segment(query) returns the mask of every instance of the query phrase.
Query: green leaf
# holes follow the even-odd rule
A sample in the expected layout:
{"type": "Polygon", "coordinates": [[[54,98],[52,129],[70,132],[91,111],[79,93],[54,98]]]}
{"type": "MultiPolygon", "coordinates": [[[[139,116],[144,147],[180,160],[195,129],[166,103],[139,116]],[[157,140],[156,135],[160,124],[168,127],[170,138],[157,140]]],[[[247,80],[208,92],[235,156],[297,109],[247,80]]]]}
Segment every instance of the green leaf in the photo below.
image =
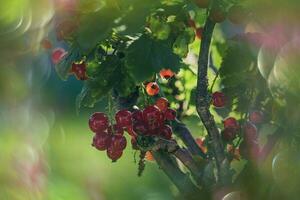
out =
{"type": "Polygon", "coordinates": [[[170,69],[176,73],[179,69],[181,64],[180,59],[177,55],[173,54],[172,45],[170,41],[157,41],[149,37],[148,35],[144,34],[132,43],[129,47],[127,51],[127,56],[126,65],[132,74],[133,78],[137,80],[137,82],[141,82],[152,76],[155,73],[159,72],[161,68],[166,68],[170,69]]]}

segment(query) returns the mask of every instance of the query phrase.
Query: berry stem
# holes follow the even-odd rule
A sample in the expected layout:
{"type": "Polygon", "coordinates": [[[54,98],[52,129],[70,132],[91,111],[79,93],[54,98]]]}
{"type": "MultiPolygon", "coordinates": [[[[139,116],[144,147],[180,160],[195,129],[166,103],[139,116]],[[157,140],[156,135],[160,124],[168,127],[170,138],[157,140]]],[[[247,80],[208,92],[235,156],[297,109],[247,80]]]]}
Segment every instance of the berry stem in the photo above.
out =
{"type": "Polygon", "coordinates": [[[143,172],[145,168],[145,159],[146,151],[142,151],[141,149],[140,153],[138,167],[139,165],[138,170],[138,177],[141,177],[143,172]]]}
{"type": "Polygon", "coordinates": [[[205,127],[212,142],[212,151],[215,158],[218,172],[218,181],[220,185],[225,185],[231,181],[229,177],[229,167],[226,163],[226,158],[223,145],[218,128],[217,127],[214,118],[209,109],[210,105],[209,103],[208,84],[207,73],[208,69],[209,53],[212,36],[215,27],[215,23],[211,21],[208,16],[206,20],[203,33],[203,37],[201,43],[198,62],[197,88],[196,101],[196,108],[199,116],[205,127]]]}

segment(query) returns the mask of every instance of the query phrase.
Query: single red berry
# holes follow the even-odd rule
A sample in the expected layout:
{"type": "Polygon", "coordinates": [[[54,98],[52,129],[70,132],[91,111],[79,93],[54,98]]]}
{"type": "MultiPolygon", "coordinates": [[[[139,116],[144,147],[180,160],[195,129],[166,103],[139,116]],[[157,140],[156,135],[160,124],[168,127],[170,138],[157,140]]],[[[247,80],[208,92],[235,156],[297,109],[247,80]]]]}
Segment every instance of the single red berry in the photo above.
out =
{"type": "Polygon", "coordinates": [[[226,102],[226,98],[224,94],[225,93],[219,92],[214,92],[212,95],[212,104],[216,107],[221,108],[219,107],[224,107],[226,102]]]}
{"type": "Polygon", "coordinates": [[[190,18],[187,20],[187,24],[189,25],[189,27],[196,29],[196,24],[194,20],[190,18]]]}
{"type": "Polygon", "coordinates": [[[115,116],[116,121],[118,126],[122,128],[126,128],[127,127],[132,126],[132,115],[130,111],[126,110],[121,110],[117,112],[115,116]]]}
{"type": "Polygon", "coordinates": [[[134,110],[136,111],[132,112],[132,118],[133,124],[140,122],[144,121],[143,120],[143,112],[140,110],[134,110]]]}
{"type": "Polygon", "coordinates": [[[86,72],[86,66],[85,62],[80,62],[82,63],[73,63],[72,66],[71,70],[75,75],[78,80],[87,80],[88,78],[86,72]]]}
{"type": "Polygon", "coordinates": [[[111,146],[109,146],[113,149],[118,150],[123,150],[125,149],[127,145],[127,141],[125,137],[122,135],[113,135],[111,138],[111,144],[110,142],[111,146]]]}
{"type": "Polygon", "coordinates": [[[263,112],[259,111],[255,111],[251,112],[251,113],[249,117],[249,119],[252,123],[256,124],[259,124],[263,122],[264,119],[263,112]]]}
{"type": "Polygon", "coordinates": [[[168,125],[163,125],[160,130],[161,134],[161,136],[168,140],[170,140],[172,137],[173,132],[171,127],[168,125]]]}
{"type": "Polygon", "coordinates": [[[230,128],[225,128],[222,132],[222,137],[224,141],[229,142],[230,142],[234,140],[237,132],[236,133],[236,129],[230,128]]]}
{"type": "Polygon", "coordinates": [[[167,99],[162,97],[158,99],[157,98],[155,105],[163,112],[164,112],[168,109],[169,105],[169,103],[167,99]]]}
{"type": "Polygon", "coordinates": [[[160,90],[160,89],[157,83],[155,82],[151,82],[147,84],[146,87],[146,91],[148,95],[153,96],[158,94],[160,90]]]}
{"type": "Polygon", "coordinates": [[[133,130],[137,133],[141,135],[145,134],[147,132],[147,128],[145,124],[142,122],[140,122],[133,125],[133,130]]]}
{"type": "Polygon", "coordinates": [[[223,122],[225,130],[227,128],[231,128],[237,130],[239,129],[239,125],[238,121],[234,118],[233,117],[230,117],[226,118],[223,122]]]}
{"type": "Polygon", "coordinates": [[[251,142],[255,140],[257,140],[258,134],[258,132],[256,126],[250,122],[246,122],[246,123],[243,127],[244,136],[244,140],[247,142],[251,142]]]}
{"type": "Polygon", "coordinates": [[[207,152],[207,148],[205,144],[205,138],[196,138],[195,140],[197,144],[204,154],[205,153],[207,152]]]}
{"type": "Polygon", "coordinates": [[[168,108],[165,112],[164,114],[167,121],[168,120],[175,120],[176,118],[176,111],[172,109],[168,108]]]}
{"type": "Polygon", "coordinates": [[[117,150],[112,148],[108,148],[107,151],[107,155],[112,161],[113,162],[117,161],[121,156],[122,156],[123,152],[122,150],[117,150]]]}
{"type": "Polygon", "coordinates": [[[66,56],[67,52],[62,48],[55,48],[52,52],[52,62],[55,64],[57,64],[66,56]]]}
{"type": "Polygon", "coordinates": [[[211,10],[209,16],[210,20],[215,23],[219,23],[223,22],[226,19],[226,15],[224,11],[223,11],[219,8],[215,8],[211,10]]]}
{"type": "Polygon", "coordinates": [[[111,140],[111,136],[104,132],[100,133],[98,133],[94,135],[93,140],[92,146],[93,146],[97,149],[101,151],[106,150],[110,145],[111,140]]]}
{"type": "Polygon", "coordinates": [[[248,141],[243,140],[240,145],[239,148],[239,152],[241,156],[242,157],[246,159],[253,160],[255,161],[256,160],[259,158],[260,148],[256,140],[251,143],[246,142],[248,141]]]}
{"type": "Polygon", "coordinates": [[[163,123],[163,121],[161,121],[161,113],[158,107],[154,106],[147,106],[143,111],[143,118],[146,125],[148,129],[153,130],[160,127],[163,123]]]}
{"type": "Polygon", "coordinates": [[[209,4],[210,4],[210,0],[194,0],[195,4],[200,8],[208,8],[209,4]]]}
{"type": "Polygon", "coordinates": [[[204,28],[200,27],[196,29],[196,37],[201,40],[202,38],[203,33],[203,29],[204,28]]]}
{"type": "Polygon", "coordinates": [[[106,115],[106,114],[99,112],[94,113],[90,118],[89,121],[89,126],[92,131],[96,133],[97,132],[102,132],[102,131],[107,129],[109,125],[109,121],[107,116],[106,115]]]}
{"type": "Polygon", "coordinates": [[[112,125],[111,124],[108,128],[108,133],[112,135],[123,135],[124,133],[124,129],[120,127],[116,124],[112,125]]]}
{"type": "Polygon", "coordinates": [[[172,70],[168,69],[162,69],[159,74],[161,75],[159,76],[163,79],[168,79],[174,76],[175,74],[172,70]]]}
{"type": "Polygon", "coordinates": [[[52,48],[52,43],[49,41],[51,40],[49,40],[45,38],[45,40],[44,38],[41,42],[41,46],[45,49],[47,50],[52,48]]]}

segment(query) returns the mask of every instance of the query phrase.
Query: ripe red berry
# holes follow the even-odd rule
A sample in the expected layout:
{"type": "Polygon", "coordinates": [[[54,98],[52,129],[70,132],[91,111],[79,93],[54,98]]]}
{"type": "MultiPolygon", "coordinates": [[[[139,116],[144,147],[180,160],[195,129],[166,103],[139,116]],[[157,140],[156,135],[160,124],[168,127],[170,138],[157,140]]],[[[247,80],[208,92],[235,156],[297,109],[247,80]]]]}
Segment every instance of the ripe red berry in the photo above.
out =
{"type": "Polygon", "coordinates": [[[172,109],[168,108],[165,112],[164,114],[166,119],[169,120],[175,120],[176,118],[176,111],[172,109]]]}
{"type": "Polygon", "coordinates": [[[224,94],[225,93],[219,92],[214,92],[212,95],[212,104],[216,107],[221,108],[219,107],[224,107],[226,102],[226,98],[224,94]]]}
{"type": "Polygon", "coordinates": [[[161,136],[168,140],[170,140],[172,137],[173,132],[171,127],[168,125],[163,125],[160,130],[161,134],[161,136]]]}
{"type": "Polygon", "coordinates": [[[80,62],[82,63],[73,63],[72,66],[71,70],[75,75],[78,80],[87,80],[88,78],[86,72],[86,66],[85,62],[80,62]]]}
{"type": "Polygon", "coordinates": [[[253,142],[251,141],[257,140],[258,134],[256,126],[250,122],[248,122],[244,125],[243,130],[244,136],[244,140],[248,142],[253,142]]]}
{"type": "Polygon", "coordinates": [[[132,120],[133,124],[140,122],[144,121],[143,120],[143,112],[140,110],[134,110],[136,111],[132,112],[132,120]]]}
{"type": "Polygon", "coordinates": [[[92,146],[93,146],[99,150],[101,151],[105,150],[110,146],[111,136],[104,132],[102,133],[98,133],[94,135],[93,140],[92,146]]]}
{"type": "Polygon", "coordinates": [[[146,133],[147,132],[147,128],[145,124],[142,122],[140,122],[133,125],[133,130],[138,134],[142,135],[146,133]]]}
{"type": "Polygon", "coordinates": [[[112,135],[123,135],[124,133],[124,129],[120,127],[116,124],[112,125],[111,124],[108,128],[108,133],[112,135]]]}
{"type": "Polygon", "coordinates": [[[94,113],[90,118],[89,121],[89,126],[92,131],[96,133],[97,132],[102,132],[102,131],[107,129],[109,125],[109,121],[107,116],[106,115],[106,114],[99,112],[94,113]]]}
{"type": "Polygon", "coordinates": [[[146,91],[148,95],[153,96],[158,94],[160,90],[160,89],[157,83],[155,82],[151,82],[147,84],[146,87],[146,91]]]}
{"type": "Polygon", "coordinates": [[[225,11],[223,11],[219,8],[215,8],[211,10],[209,16],[210,20],[215,23],[219,23],[223,22],[226,18],[226,16],[224,12],[225,11]]]}
{"type": "Polygon", "coordinates": [[[196,138],[195,140],[197,144],[204,154],[205,153],[207,152],[207,147],[205,145],[205,138],[196,138]]]}
{"type": "Polygon", "coordinates": [[[224,141],[229,142],[230,142],[234,140],[237,132],[236,133],[236,129],[230,128],[225,128],[222,132],[222,137],[224,141]]]}
{"type": "Polygon", "coordinates": [[[248,143],[249,142],[245,141],[246,140],[242,141],[239,147],[239,151],[241,156],[246,159],[253,160],[257,160],[259,157],[260,149],[258,144],[257,141],[253,141],[252,143],[248,143]]]}
{"type": "Polygon", "coordinates": [[[263,122],[264,118],[263,113],[260,111],[254,111],[250,113],[249,119],[252,123],[257,124],[259,124],[263,122]]]}
{"type": "Polygon", "coordinates": [[[67,52],[62,48],[55,48],[52,52],[52,62],[55,64],[57,64],[66,56],[67,52]]]}
{"type": "Polygon", "coordinates": [[[45,49],[47,50],[52,48],[52,43],[49,41],[51,40],[49,40],[45,38],[45,40],[44,38],[41,42],[41,46],[45,49]]]}
{"type": "Polygon", "coordinates": [[[111,137],[111,141],[110,145],[112,146],[109,146],[113,149],[118,150],[123,150],[125,149],[127,145],[127,141],[125,137],[122,135],[114,135],[111,137]]]}
{"type": "Polygon", "coordinates": [[[160,72],[160,77],[164,79],[168,79],[174,76],[175,74],[172,70],[168,69],[162,69],[160,72]]]}
{"type": "Polygon", "coordinates": [[[207,8],[209,6],[210,2],[210,0],[194,0],[195,4],[200,8],[207,8]]]}
{"type": "Polygon", "coordinates": [[[202,38],[203,32],[203,28],[201,27],[199,28],[197,28],[196,31],[196,37],[201,40],[202,38]]]}
{"type": "Polygon", "coordinates": [[[147,106],[143,111],[143,118],[146,125],[148,129],[153,130],[160,127],[163,123],[163,121],[161,119],[161,113],[158,107],[154,106],[147,106]]]}
{"type": "Polygon", "coordinates": [[[130,111],[126,110],[121,110],[117,112],[115,116],[116,121],[118,126],[122,128],[126,128],[127,127],[132,126],[132,115],[130,111]]]}
{"type": "Polygon", "coordinates": [[[122,156],[123,152],[122,150],[117,150],[112,148],[108,148],[107,151],[107,155],[112,161],[113,162],[117,161],[121,156],[122,156]]]}
{"type": "Polygon", "coordinates": [[[169,103],[167,99],[162,97],[158,99],[157,98],[155,105],[163,112],[164,112],[168,109],[169,105],[169,103]]]}
{"type": "Polygon", "coordinates": [[[238,121],[234,118],[233,117],[230,117],[226,118],[223,122],[225,130],[227,128],[231,128],[237,130],[239,129],[239,125],[238,121]]]}

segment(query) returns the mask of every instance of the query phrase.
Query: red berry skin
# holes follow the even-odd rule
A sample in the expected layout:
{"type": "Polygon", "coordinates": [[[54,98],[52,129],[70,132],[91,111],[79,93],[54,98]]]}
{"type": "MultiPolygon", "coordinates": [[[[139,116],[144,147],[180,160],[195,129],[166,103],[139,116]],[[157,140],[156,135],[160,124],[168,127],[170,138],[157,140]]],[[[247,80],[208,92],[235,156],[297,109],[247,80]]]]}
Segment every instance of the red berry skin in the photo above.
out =
{"type": "Polygon", "coordinates": [[[106,150],[110,145],[111,140],[111,136],[104,132],[100,133],[98,133],[93,137],[93,141],[92,146],[93,146],[97,149],[101,151],[106,150]]]}
{"type": "Polygon", "coordinates": [[[82,63],[73,63],[72,66],[71,70],[75,75],[78,80],[87,80],[88,78],[86,72],[86,65],[83,61],[82,63]]]}
{"type": "Polygon", "coordinates": [[[172,137],[173,132],[171,127],[168,125],[164,125],[163,127],[162,125],[160,132],[161,130],[161,136],[168,140],[170,140],[172,137]]]}
{"type": "Polygon", "coordinates": [[[161,75],[159,76],[163,79],[169,79],[175,75],[175,74],[172,70],[168,69],[162,69],[159,74],[161,75]]]}
{"type": "Polygon", "coordinates": [[[109,121],[107,116],[105,116],[107,115],[101,112],[97,112],[95,113],[90,117],[89,122],[89,126],[92,131],[96,133],[97,132],[102,132],[102,131],[107,129],[109,125],[109,121]]]}
{"type": "Polygon", "coordinates": [[[163,112],[164,112],[168,109],[169,105],[169,103],[167,99],[162,97],[162,98],[157,99],[155,105],[163,112]]]}
{"type": "Polygon", "coordinates": [[[140,110],[135,110],[132,114],[132,120],[133,124],[140,123],[138,122],[143,122],[143,112],[140,110]]]}
{"type": "Polygon", "coordinates": [[[163,123],[163,121],[161,119],[161,113],[158,107],[154,106],[147,106],[143,111],[143,118],[146,125],[148,129],[153,130],[160,127],[163,123]]]}
{"type": "Polygon", "coordinates": [[[239,125],[238,121],[234,118],[233,117],[230,117],[226,118],[223,122],[225,130],[227,128],[231,128],[237,130],[239,129],[239,125]]]}
{"type": "Polygon", "coordinates": [[[254,111],[250,114],[249,119],[250,121],[255,124],[259,124],[263,122],[264,118],[263,113],[260,111],[254,111]]]}
{"type": "Polygon", "coordinates": [[[250,142],[250,143],[255,140],[257,140],[258,134],[258,132],[256,126],[250,122],[248,122],[244,125],[243,129],[244,135],[244,139],[246,142],[250,142]]]}
{"type": "Polygon", "coordinates": [[[112,125],[111,124],[108,128],[108,133],[112,135],[123,135],[124,133],[124,129],[120,127],[116,124],[112,125]]]}
{"type": "Polygon", "coordinates": [[[125,137],[122,135],[113,135],[111,139],[110,147],[113,149],[118,150],[123,150],[125,149],[127,145],[127,141],[125,137]]]}
{"type": "Polygon", "coordinates": [[[107,151],[107,155],[112,161],[113,162],[117,161],[121,156],[122,156],[123,152],[122,150],[116,150],[112,148],[108,148],[107,151]]]}
{"type": "Polygon", "coordinates": [[[146,87],[146,91],[149,96],[154,96],[158,94],[160,90],[160,89],[157,83],[155,82],[151,82],[147,84],[146,87]]]}
{"type": "Polygon", "coordinates": [[[225,106],[226,101],[226,97],[225,97],[224,93],[220,92],[214,92],[212,95],[212,104],[216,107],[220,108],[225,106]]]}
{"type": "Polygon", "coordinates": [[[203,32],[203,28],[201,27],[199,28],[197,28],[196,31],[196,37],[201,40],[202,38],[203,32]]]}
{"type": "Polygon", "coordinates": [[[130,111],[126,110],[121,110],[117,112],[115,116],[116,121],[118,126],[122,128],[124,128],[128,127],[132,125],[132,113],[130,111]]]}
{"type": "Polygon", "coordinates": [[[253,141],[252,143],[247,143],[249,142],[245,141],[246,140],[242,141],[239,147],[240,154],[243,158],[248,159],[254,161],[258,159],[259,159],[259,157],[260,149],[258,144],[257,141],[253,141]]]}
{"type": "Polygon", "coordinates": [[[66,56],[67,52],[62,48],[55,48],[52,52],[52,61],[55,65],[57,64],[66,56]]]}
{"type": "Polygon", "coordinates": [[[138,122],[140,123],[135,123],[137,124],[133,125],[133,130],[137,133],[141,135],[142,135],[146,134],[147,130],[147,129],[146,125],[142,122],[138,122]]]}
{"type": "Polygon", "coordinates": [[[234,140],[236,136],[236,129],[230,128],[225,128],[222,132],[222,139],[227,142],[230,142],[234,140]]]}
{"type": "Polygon", "coordinates": [[[176,118],[176,111],[172,109],[168,108],[164,114],[165,115],[165,119],[168,120],[175,120],[176,118]]]}

